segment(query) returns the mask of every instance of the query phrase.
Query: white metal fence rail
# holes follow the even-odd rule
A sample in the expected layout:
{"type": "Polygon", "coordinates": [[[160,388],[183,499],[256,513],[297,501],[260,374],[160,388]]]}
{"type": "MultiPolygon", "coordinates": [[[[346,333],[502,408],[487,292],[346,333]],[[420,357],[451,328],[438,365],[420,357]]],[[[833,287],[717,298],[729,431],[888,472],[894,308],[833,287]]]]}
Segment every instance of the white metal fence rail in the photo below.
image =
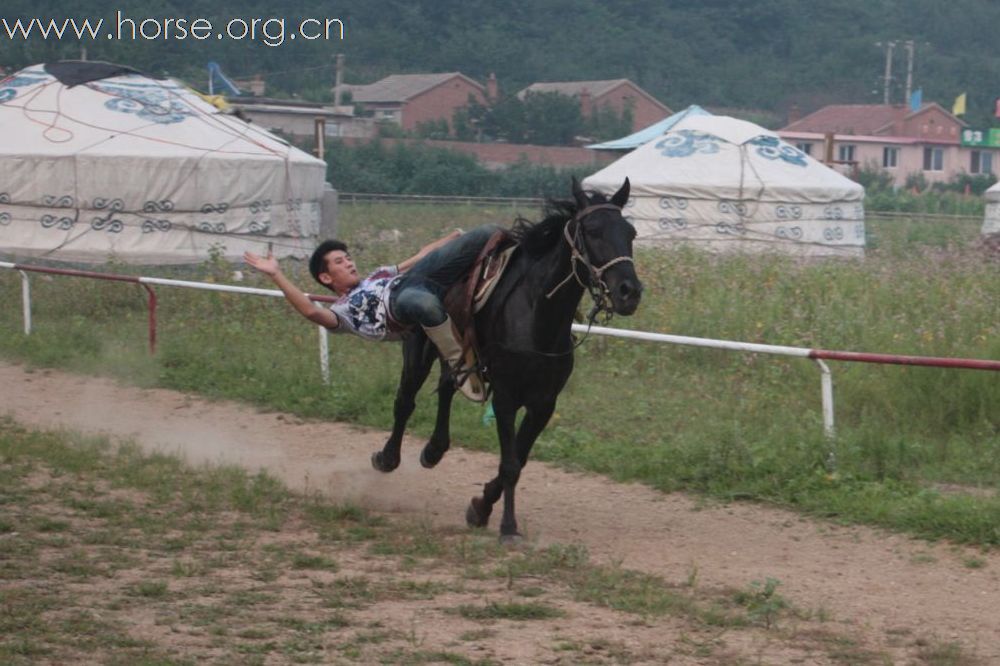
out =
{"type": "MultiPolygon", "coordinates": [[[[821,395],[823,426],[826,435],[831,437],[835,434],[834,403],[832,375],[824,359],[886,364],[898,364],[1000,371],[1000,361],[977,359],[942,358],[834,351],[703,338],[595,326],[591,327],[575,324],[572,331],[642,341],[718,349],[747,353],[759,353],[810,359],[817,363],[821,374],[821,395]]],[[[22,307],[25,335],[31,334],[31,296],[28,272],[36,272],[142,284],[149,293],[149,331],[151,351],[155,351],[156,333],[156,298],[151,286],[176,287],[228,293],[274,297],[283,297],[282,291],[277,290],[148,277],[105,274],[0,262],[0,269],[16,270],[20,273],[22,282],[22,307]]],[[[318,326],[320,367],[323,382],[328,384],[330,380],[328,334],[325,328],[318,326]]],[[[306,294],[313,301],[329,302],[335,300],[331,296],[306,294]]]]}

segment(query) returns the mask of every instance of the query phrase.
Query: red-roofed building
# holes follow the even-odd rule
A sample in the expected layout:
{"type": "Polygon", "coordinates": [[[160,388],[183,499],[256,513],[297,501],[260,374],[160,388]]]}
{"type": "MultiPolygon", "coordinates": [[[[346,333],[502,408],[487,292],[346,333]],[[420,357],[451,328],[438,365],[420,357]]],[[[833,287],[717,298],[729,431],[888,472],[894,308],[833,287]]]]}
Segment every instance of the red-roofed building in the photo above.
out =
{"type": "Polygon", "coordinates": [[[350,92],[352,101],[363,109],[372,112],[376,120],[386,120],[398,123],[404,130],[413,131],[420,123],[445,119],[450,125],[455,110],[468,105],[470,96],[481,104],[486,104],[486,88],[462,73],[453,73],[392,75],[368,85],[345,85],[340,88],[346,92],[350,92]]]}
{"type": "Polygon", "coordinates": [[[947,182],[962,172],[975,175],[994,173],[998,149],[986,147],[966,147],[961,145],[961,134],[968,125],[936,103],[929,103],[914,111],[904,106],[880,105],[831,105],[791,122],[778,132],[781,137],[815,158],[823,160],[827,135],[833,134],[832,158],[836,162],[854,164],[861,168],[882,169],[891,174],[896,185],[904,185],[910,174],[922,174],[928,182],[947,182]]]}
{"type": "Polygon", "coordinates": [[[633,115],[632,131],[636,131],[654,123],[672,114],[671,109],[627,79],[561,82],[543,82],[535,83],[520,91],[517,95],[522,100],[528,93],[556,93],[576,98],[580,99],[581,113],[585,119],[594,109],[610,108],[620,116],[626,107],[631,106],[633,115]]]}

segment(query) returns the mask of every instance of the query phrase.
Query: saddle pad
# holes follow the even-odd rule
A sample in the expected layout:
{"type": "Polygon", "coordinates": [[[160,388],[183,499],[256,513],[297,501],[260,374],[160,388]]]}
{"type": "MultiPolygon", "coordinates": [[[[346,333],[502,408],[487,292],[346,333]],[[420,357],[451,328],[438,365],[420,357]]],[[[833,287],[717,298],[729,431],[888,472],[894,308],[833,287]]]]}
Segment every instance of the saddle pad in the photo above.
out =
{"type": "Polygon", "coordinates": [[[509,262],[511,255],[518,246],[514,245],[496,254],[489,256],[484,262],[480,278],[473,296],[473,312],[478,313],[488,300],[500,279],[509,262]]]}

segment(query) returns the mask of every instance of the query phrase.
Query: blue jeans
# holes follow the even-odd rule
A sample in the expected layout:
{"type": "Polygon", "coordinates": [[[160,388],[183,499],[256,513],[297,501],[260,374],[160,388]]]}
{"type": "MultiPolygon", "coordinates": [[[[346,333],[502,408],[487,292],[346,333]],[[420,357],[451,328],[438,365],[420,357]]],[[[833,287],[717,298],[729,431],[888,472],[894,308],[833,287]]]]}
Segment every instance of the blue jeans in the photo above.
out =
{"type": "Polygon", "coordinates": [[[438,326],[448,318],[443,301],[448,290],[466,276],[486,243],[499,227],[488,225],[472,230],[436,249],[421,259],[400,278],[390,293],[389,307],[393,317],[399,323],[407,326],[415,324],[425,327],[438,326]]]}

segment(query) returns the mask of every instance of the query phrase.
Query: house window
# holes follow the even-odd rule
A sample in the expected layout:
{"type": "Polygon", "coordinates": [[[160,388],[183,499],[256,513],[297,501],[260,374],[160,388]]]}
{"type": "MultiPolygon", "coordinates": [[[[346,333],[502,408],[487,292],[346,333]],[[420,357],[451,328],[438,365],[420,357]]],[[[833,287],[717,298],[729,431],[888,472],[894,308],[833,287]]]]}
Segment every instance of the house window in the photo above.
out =
{"type": "Polygon", "coordinates": [[[971,150],[970,173],[975,174],[992,174],[992,153],[987,151],[971,150]]]}
{"type": "Polygon", "coordinates": [[[855,162],[855,145],[840,145],[838,148],[838,161],[843,162],[855,162]]]}
{"type": "Polygon", "coordinates": [[[924,171],[943,171],[943,148],[928,147],[924,147],[923,168],[924,171]]]}
{"type": "Polygon", "coordinates": [[[796,148],[807,155],[811,155],[811,152],[813,145],[812,143],[803,142],[801,143],[796,143],[795,146],[796,148]]]}
{"type": "Polygon", "coordinates": [[[899,149],[894,147],[883,147],[883,162],[882,164],[883,168],[894,168],[898,166],[898,161],[899,149]]]}

